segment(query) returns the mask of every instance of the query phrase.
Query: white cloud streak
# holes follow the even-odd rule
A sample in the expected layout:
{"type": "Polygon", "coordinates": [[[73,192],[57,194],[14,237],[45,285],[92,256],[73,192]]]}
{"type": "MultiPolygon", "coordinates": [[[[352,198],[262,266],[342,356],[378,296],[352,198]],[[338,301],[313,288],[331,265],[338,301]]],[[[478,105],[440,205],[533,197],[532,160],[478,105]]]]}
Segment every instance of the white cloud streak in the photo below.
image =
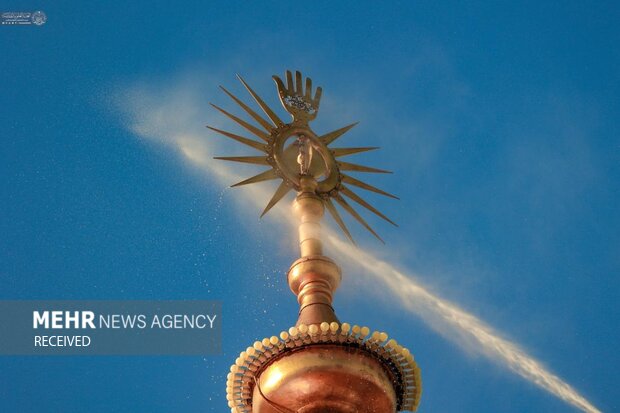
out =
{"type": "Polygon", "coordinates": [[[420,316],[429,326],[446,338],[460,346],[466,346],[468,350],[473,350],[506,367],[524,378],[585,412],[594,413],[599,411],[573,388],[545,368],[541,363],[525,353],[519,346],[503,338],[488,325],[476,317],[464,311],[454,304],[433,294],[418,283],[410,276],[399,271],[389,264],[376,258],[366,251],[359,250],[330,235],[329,241],[333,248],[349,261],[365,269],[374,282],[379,281],[383,283],[393,297],[397,298],[405,309],[420,316]]]}
{"type": "MultiPolygon", "coordinates": [[[[392,297],[398,299],[403,308],[420,317],[433,329],[449,340],[468,351],[472,350],[505,367],[557,397],[585,412],[592,413],[600,412],[573,388],[551,372],[517,345],[503,338],[484,322],[455,305],[430,292],[415,280],[413,276],[397,270],[394,266],[377,258],[367,251],[361,250],[346,243],[327,231],[327,240],[333,250],[339,253],[338,260],[345,260],[348,265],[364,269],[366,275],[373,278],[369,282],[382,282],[386,289],[372,288],[376,294],[387,290],[392,297]]],[[[237,171],[224,163],[213,160],[216,142],[206,137],[204,126],[207,114],[212,113],[201,98],[195,81],[188,77],[187,81],[163,90],[150,88],[143,85],[134,87],[120,96],[116,102],[124,115],[129,129],[139,137],[162,143],[179,153],[187,162],[208,174],[208,178],[216,178],[219,185],[228,185],[241,179],[237,171]]],[[[243,189],[245,204],[254,203],[257,208],[263,208],[270,195],[253,185],[243,189]]],[[[290,219],[291,215],[286,208],[273,208],[281,217],[290,219]]]]}

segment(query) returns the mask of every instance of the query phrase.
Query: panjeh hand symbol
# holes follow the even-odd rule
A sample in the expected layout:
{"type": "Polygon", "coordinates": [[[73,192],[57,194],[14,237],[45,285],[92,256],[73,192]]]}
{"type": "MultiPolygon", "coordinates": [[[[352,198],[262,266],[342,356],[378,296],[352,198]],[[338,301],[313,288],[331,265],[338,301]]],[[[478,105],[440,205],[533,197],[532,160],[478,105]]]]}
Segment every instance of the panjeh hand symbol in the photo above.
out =
{"type": "Polygon", "coordinates": [[[279,77],[274,75],[273,78],[276,83],[280,100],[286,111],[293,116],[293,123],[297,125],[306,125],[317,117],[322,91],[322,87],[317,87],[314,98],[312,98],[312,80],[306,77],[305,84],[305,93],[301,72],[296,71],[294,83],[291,71],[286,71],[286,77],[287,82],[286,87],[283,82],[279,77]]]}

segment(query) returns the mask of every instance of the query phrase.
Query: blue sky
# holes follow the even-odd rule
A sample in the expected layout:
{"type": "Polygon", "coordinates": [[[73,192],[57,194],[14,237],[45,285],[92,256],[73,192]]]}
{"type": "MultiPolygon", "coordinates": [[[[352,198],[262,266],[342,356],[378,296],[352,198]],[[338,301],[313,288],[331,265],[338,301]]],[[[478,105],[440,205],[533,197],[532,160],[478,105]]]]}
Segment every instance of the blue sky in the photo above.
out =
{"type": "MultiPolygon", "coordinates": [[[[402,197],[399,202],[367,196],[401,226],[395,229],[370,218],[388,244],[382,246],[350,222],[363,251],[388,262],[412,280],[484,321],[504,338],[515,343],[605,413],[620,409],[616,394],[620,252],[618,203],[619,161],[619,7],[614,3],[464,2],[367,3],[357,2],[269,3],[198,2],[179,5],[136,1],[126,5],[13,2],[2,6],[2,11],[44,10],[49,20],[41,27],[0,27],[1,125],[0,178],[0,299],[219,299],[224,305],[224,354],[205,357],[0,357],[0,411],[226,412],[225,379],[229,364],[253,341],[288,328],[295,321],[296,304],[283,275],[296,256],[293,234],[277,214],[259,221],[260,208],[245,203],[244,189],[225,189],[227,176],[215,167],[194,164],[174,145],[183,137],[217,155],[237,154],[240,148],[225,143],[202,126],[208,123],[231,130],[231,124],[208,108],[208,101],[234,108],[217,87],[220,83],[245,97],[233,74],[239,73],[275,107],[277,103],[271,75],[298,68],[325,89],[321,110],[313,128],[322,133],[358,120],[360,124],[342,139],[343,146],[381,145],[379,153],[356,155],[359,162],[392,169],[396,174],[367,178],[374,184],[402,197]]],[[[579,411],[528,381],[416,310],[411,311],[377,280],[342,258],[345,274],[335,305],[341,319],[385,331],[410,348],[422,368],[424,391],[419,412],[560,412],[579,411]]]]}

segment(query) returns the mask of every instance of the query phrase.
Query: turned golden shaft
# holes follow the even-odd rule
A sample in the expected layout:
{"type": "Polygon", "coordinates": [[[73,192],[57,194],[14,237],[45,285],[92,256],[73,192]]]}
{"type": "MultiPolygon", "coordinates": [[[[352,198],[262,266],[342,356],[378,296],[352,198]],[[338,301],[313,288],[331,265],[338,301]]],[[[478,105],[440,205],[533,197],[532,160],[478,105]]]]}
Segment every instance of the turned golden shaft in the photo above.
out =
{"type": "Polygon", "coordinates": [[[321,237],[321,222],[324,212],[323,202],[314,192],[317,184],[314,178],[304,176],[301,179],[302,187],[295,200],[294,205],[294,211],[299,221],[299,225],[298,229],[299,235],[299,242],[301,257],[322,255],[323,251],[321,237]]]}

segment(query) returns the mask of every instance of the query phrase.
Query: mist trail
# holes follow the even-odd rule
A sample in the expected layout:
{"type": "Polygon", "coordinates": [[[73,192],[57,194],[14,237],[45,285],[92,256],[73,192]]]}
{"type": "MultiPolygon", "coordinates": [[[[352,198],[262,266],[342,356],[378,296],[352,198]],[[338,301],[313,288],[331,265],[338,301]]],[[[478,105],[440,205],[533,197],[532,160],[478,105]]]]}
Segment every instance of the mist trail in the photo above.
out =
{"type": "Polygon", "coordinates": [[[431,293],[388,263],[379,260],[366,251],[358,249],[330,235],[328,239],[331,246],[351,262],[362,267],[377,280],[381,282],[388,288],[391,295],[399,299],[402,306],[411,312],[417,314],[434,329],[448,339],[458,344],[462,344],[458,338],[463,338],[471,344],[471,348],[490,359],[507,367],[522,377],[585,412],[594,413],[601,412],[568,384],[547,370],[536,360],[527,354],[515,344],[502,338],[481,320],[459,308],[455,305],[431,293]]]}
{"type": "MultiPolygon", "coordinates": [[[[525,379],[581,410],[590,413],[601,412],[568,384],[542,366],[540,362],[528,355],[514,343],[503,338],[484,322],[453,304],[428,291],[410,276],[399,271],[393,266],[374,257],[370,252],[358,249],[327,231],[327,241],[334,250],[340,253],[339,260],[346,260],[349,264],[363,268],[376,281],[382,282],[386,289],[375,288],[371,291],[377,295],[386,291],[399,300],[403,308],[417,315],[434,330],[463,349],[472,350],[506,367],[525,379]]],[[[191,89],[185,90],[172,89],[162,96],[161,91],[137,90],[118,105],[128,117],[128,129],[137,136],[162,144],[181,154],[186,161],[218,181],[218,185],[227,186],[240,180],[238,171],[223,163],[213,160],[213,142],[204,136],[205,113],[210,113],[203,101],[191,89]]],[[[262,209],[268,200],[268,195],[254,184],[238,192],[237,199],[243,201],[241,208],[252,205],[258,208],[253,213],[262,209]]],[[[269,214],[279,214],[282,219],[292,219],[288,209],[279,203],[269,214]]]]}

